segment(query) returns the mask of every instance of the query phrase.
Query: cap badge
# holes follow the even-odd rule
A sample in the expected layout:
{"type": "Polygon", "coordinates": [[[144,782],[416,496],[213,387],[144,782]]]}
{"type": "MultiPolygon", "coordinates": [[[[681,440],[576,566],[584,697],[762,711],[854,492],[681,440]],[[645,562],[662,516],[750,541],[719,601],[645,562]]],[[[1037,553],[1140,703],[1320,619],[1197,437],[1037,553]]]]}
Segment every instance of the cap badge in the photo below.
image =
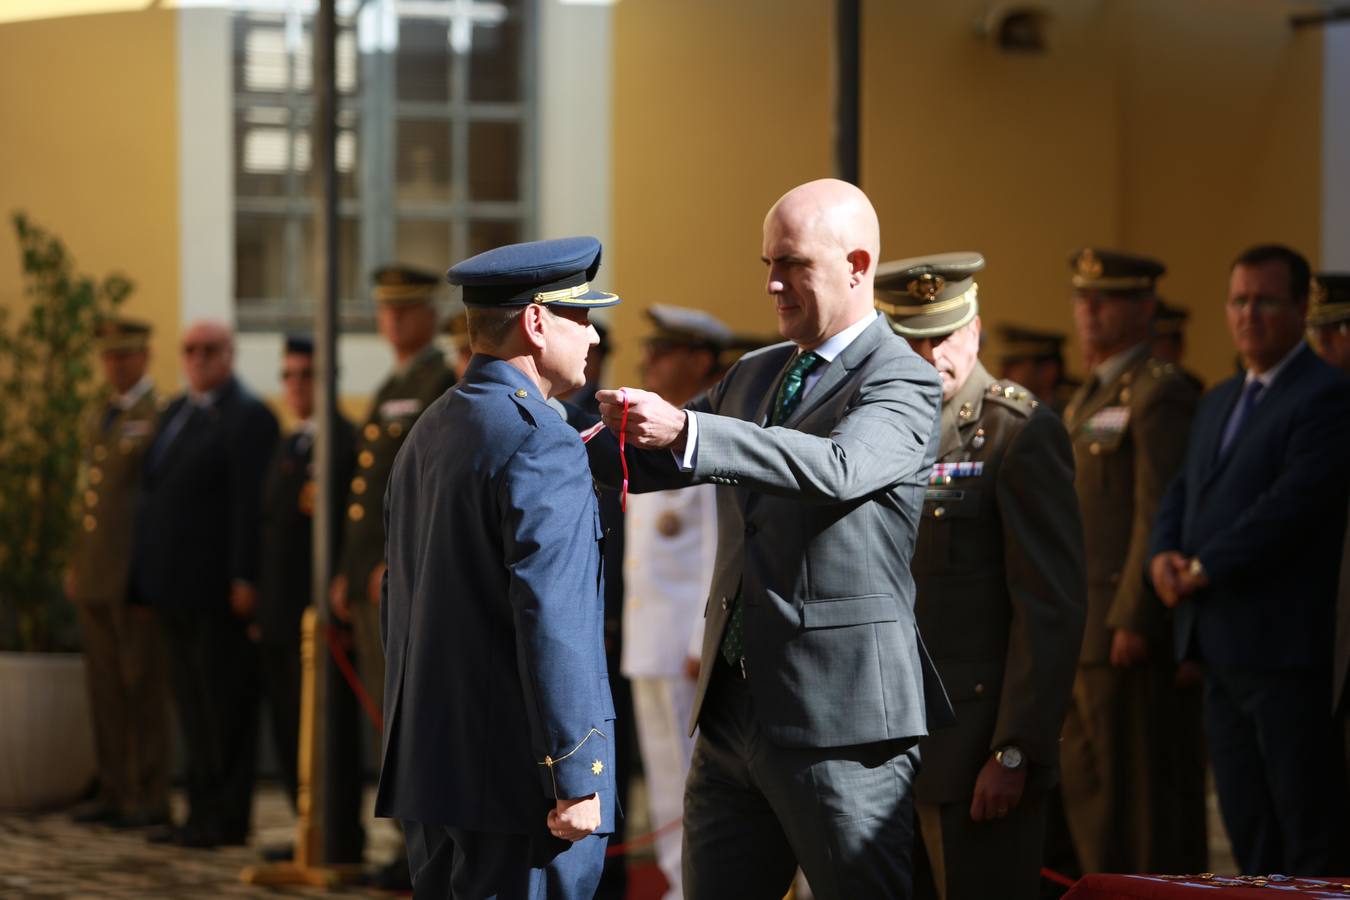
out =
{"type": "Polygon", "coordinates": [[[1327,291],[1325,286],[1318,278],[1313,277],[1310,282],[1309,292],[1311,305],[1316,306],[1326,303],[1327,299],[1327,291]]]}
{"type": "Polygon", "coordinates": [[[1077,262],[1077,273],[1084,278],[1091,279],[1099,278],[1103,273],[1103,264],[1091,249],[1085,249],[1079,256],[1077,262]]]}
{"type": "Polygon", "coordinates": [[[933,300],[946,283],[942,276],[929,273],[924,273],[909,282],[906,289],[908,294],[912,297],[925,302],[933,300]]]}

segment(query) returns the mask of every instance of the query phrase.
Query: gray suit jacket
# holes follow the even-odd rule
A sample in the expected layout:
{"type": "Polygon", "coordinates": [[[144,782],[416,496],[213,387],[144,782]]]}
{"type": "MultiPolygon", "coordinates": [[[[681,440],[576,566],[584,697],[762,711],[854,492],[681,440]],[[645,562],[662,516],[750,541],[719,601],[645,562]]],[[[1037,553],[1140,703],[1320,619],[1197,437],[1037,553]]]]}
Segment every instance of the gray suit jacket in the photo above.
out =
{"type": "MultiPolygon", "coordinates": [[[[628,451],[632,491],[650,491],[703,483],[718,483],[719,542],[692,723],[697,722],[732,603],[739,591],[744,607],[745,664],[761,727],[773,742],[791,747],[831,747],[923,736],[931,725],[951,722],[951,707],[919,637],[914,618],[915,589],[910,567],[927,481],[937,450],[941,388],[937,373],[879,318],[832,361],[783,427],[764,427],[779,385],[796,353],[792,343],[776,345],[744,356],[709,393],[689,406],[699,417],[694,471],[682,473],[670,451],[628,451]]],[[[604,433],[588,444],[593,471],[606,484],[617,481],[617,441],[604,433]]]]}

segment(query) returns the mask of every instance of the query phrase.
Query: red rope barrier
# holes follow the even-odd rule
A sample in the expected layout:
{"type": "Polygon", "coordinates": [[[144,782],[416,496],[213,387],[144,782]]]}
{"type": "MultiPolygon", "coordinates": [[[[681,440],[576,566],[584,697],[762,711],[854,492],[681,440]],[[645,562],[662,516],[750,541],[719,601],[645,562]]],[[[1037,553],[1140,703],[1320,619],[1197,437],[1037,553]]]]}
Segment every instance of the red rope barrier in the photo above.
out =
{"type": "Polygon", "coordinates": [[[662,836],[679,828],[682,823],[682,818],[678,818],[655,830],[639,836],[625,842],[608,847],[605,856],[614,857],[628,854],[632,850],[639,849],[652,844],[662,836]]]}
{"type": "Polygon", "coordinates": [[[368,717],[378,732],[383,733],[383,720],[381,712],[365,689],[347,656],[337,629],[330,625],[325,630],[326,641],[333,660],[368,717]]]}
{"type": "Polygon", "coordinates": [[[1071,888],[1076,884],[1075,880],[1069,877],[1045,867],[1042,867],[1040,871],[1041,877],[1047,880],[1065,887],[1071,888]]]}

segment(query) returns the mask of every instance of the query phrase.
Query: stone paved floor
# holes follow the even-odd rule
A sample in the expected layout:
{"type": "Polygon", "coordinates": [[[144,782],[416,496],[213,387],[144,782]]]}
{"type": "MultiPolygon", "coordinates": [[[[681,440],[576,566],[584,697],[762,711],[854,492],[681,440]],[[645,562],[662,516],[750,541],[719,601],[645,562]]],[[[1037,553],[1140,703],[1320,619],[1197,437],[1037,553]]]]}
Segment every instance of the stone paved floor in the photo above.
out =
{"type": "MultiPolygon", "coordinates": [[[[0,898],[64,898],[68,900],[91,900],[95,898],[137,898],[141,900],[192,900],[221,897],[392,897],[374,889],[350,887],[328,890],[313,888],[263,888],[243,884],[238,877],[243,868],[260,863],[258,848],[288,843],[294,833],[294,818],[280,789],[268,786],[259,789],[255,804],[255,828],[251,846],[205,851],[147,845],[142,834],[73,824],[65,812],[28,815],[0,813],[0,898]]],[[[391,824],[368,814],[374,797],[367,793],[368,864],[378,865],[391,859],[401,838],[391,824]]],[[[1211,789],[1210,803],[1211,870],[1223,874],[1236,872],[1211,789]]],[[[644,867],[643,876],[635,879],[631,900],[659,897],[659,877],[646,854],[633,862],[644,867]]],[[[638,781],[629,803],[635,832],[646,831],[645,799],[638,781]]],[[[174,797],[179,818],[185,811],[181,796],[174,797]]]]}
{"type": "MultiPolygon", "coordinates": [[[[209,851],[147,845],[143,832],[123,832],[101,827],[74,824],[65,812],[30,815],[0,814],[0,898],[130,898],[164,900],[183,898],[294,896],[313,897],[391,897],[390,893],[354,887],[329,890],[310,888],[269,889],[242,884],[238,876],[243,867],[260,864],[258,848],[291,842],[294,832],[294,818],[282,791],[272,786],[259,789],[255,803],[255,826],[251,847],[232,847],[209,851]]],[[[368,817],[368,862],[381,863],[391,858],[400,838],[390,823],[368,817]]],[[[181,796],[174,797],[178,818],[185,812],[181,796]]]]}

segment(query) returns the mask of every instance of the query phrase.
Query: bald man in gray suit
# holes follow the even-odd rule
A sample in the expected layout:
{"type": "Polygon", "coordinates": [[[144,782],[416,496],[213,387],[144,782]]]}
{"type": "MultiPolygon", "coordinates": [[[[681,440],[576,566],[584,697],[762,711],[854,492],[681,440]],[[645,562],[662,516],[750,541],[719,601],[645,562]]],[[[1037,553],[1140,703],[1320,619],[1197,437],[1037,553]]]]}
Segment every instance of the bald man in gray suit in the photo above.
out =
{"type": "MultiPolygon", "coordinates": [[[[616,433],[626,419],[634,491],[658,490],[703,483],[718,484],[719,541],[693,718],[700,729],[685,797],[684,884],[688,898],[777,897],[786,891],[799,864],[819,899],[910,897],[911,789],[918,762],[917,741],[934,723],[951,719],[951,709],[914,626],[914,584],[909,568],[929,472],[935,459],[941,387],[937,374],[873,310],[873,279],[880,251],[877,217],[865,194],[848,183],[824,179],[795,188],[773,205],[764,222],[763,260],[768,269],[767,286],[786,342],[744,356],[705,397],[680,410],[647,391],[599,392],[604,422],[616,433]]],[[[617,481],[618,455],[614,433],[602,433],[589,443],[593,470],[605,483],[617,481]]]]}

